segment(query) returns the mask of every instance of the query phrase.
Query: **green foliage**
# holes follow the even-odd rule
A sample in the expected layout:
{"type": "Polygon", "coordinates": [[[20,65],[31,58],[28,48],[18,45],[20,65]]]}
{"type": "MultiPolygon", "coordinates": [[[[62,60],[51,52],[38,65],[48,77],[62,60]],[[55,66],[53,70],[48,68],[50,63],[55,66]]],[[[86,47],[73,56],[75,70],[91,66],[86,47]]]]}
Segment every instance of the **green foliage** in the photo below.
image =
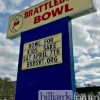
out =
{"type": "Polygon", "coordinates": [[[1,77],[0,80],[0,100],[6,100],[4,99],[9,100],[11,99],[9,98],[14,98],[15,96],[15,82],[12,82],[10,78],[7,77],[3,79],[1,77]]]}

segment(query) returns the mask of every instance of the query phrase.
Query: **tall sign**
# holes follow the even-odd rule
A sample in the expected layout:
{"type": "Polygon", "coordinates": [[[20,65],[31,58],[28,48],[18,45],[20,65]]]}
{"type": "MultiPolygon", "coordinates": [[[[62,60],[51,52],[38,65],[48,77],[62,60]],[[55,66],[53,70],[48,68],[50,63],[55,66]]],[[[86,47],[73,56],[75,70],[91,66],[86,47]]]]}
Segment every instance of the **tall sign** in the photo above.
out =
{"type": "MultiPolygon", "coordinates": [[[[53,90],[57,90],[58,92],[57,92],[58,96],[62,95],[62,96],[68,94],[69,99],[67,99],[68,100],[72,100],[73,95],[75,92],[74,66],[73,59],[72,45],[72,41],[71,34],[72,36],[71,29],[71,19],[69,18],[64,18],[48,24],[34,29],[23,33],[21,35],[21,41],[20,52],[19,61],[18,72],[17,81],[16,96],[16,100],[31,100],[29,99],[36,100],[60,100],[54,95],[56,95],[56,92],[53,90]],[[53,95],[55,96],[54,98],[56,99],[51,98],[52,94],[53,95]],[[68,92],[69,89],[72,92],[68,92]],[[63,92],[59,92],[61,89],[62,91],[63,92]],[[51,93],[50,90],[54,92],[51,93]],[[46,92],[44,91],[45,89],[46,91],[46,92]],[[66,90],[66,92],[63,91],[66,90]],[[50,92],[50,94],[47,93],[50,92]]],[[[66,99],[59,99],[62,100],[66,100],[66,99]]]]}
{"type": "Polygon", "coordinates": [[[51,22],[68,16],[72,18],[76,18],[82,16],[96,11],[95,7],[94,2],[93,0],[47,0],[37,5],[25,10],[14,15],[9,18],[8,30],[7,34],[7,38],[12,39],[16,38],[20,36],[21,32],[24,32],[29,30],[43,25],[51,22]]]}
{"type": "Polygon", "coordinates": [[[12,39],[16,38],[20,36],[21,36],[20,54],[19,57],[18,74],[17,78],[16,99],[17,100],[69,100],[76,99],[73,97],[75,93],[75,78],[74,67],[73,54],[72,33],[71,19],[91,13],[96,11],[95,6],[93,0],[46,0],[46,1],[27,9],[14,15],[9,18],[7,37],[7,38],[12,39]]]}

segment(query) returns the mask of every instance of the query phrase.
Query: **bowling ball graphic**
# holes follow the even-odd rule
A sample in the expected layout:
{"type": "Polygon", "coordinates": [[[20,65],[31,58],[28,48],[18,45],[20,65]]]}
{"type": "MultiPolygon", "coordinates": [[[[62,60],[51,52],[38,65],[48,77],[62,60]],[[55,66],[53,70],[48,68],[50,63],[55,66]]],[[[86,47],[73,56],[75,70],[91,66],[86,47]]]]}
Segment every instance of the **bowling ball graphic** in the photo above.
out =
{"type": "Polygon", "coordinates": [[[21,15],[17,15],[13,17],[10,23],[9,28],[12,33],[15,33],[16,32],[22,27],[23,23],[23,16],[21,15]]]}

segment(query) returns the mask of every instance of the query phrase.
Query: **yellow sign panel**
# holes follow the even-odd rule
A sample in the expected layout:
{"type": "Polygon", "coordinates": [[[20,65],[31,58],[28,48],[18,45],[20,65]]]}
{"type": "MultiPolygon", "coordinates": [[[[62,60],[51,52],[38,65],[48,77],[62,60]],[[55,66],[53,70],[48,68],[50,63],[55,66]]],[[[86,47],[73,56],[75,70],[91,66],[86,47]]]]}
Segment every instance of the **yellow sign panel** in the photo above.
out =
{"type": "Polygon", "coordinates": [[[13,39],[20,36],[20,33],[37,27],[51,22],[65,17],[68,16],[72,18],[74,18],[96,11],[95,7],[94,6],[93,0],[47,0],[43,2],[30,8],[16,14],[10,17],[9,20],[7,36],[7,38],[12,39],[13,39]]]}
{"type": "Polygon", "coordinates": [[[23,53],[22,68],[22,70],[34,68],[45,66],[51,65],[58,64],[62,63],[62,34],[61,33],[51,36],[38,40],[34,41],[24,44],[23,53]]]}

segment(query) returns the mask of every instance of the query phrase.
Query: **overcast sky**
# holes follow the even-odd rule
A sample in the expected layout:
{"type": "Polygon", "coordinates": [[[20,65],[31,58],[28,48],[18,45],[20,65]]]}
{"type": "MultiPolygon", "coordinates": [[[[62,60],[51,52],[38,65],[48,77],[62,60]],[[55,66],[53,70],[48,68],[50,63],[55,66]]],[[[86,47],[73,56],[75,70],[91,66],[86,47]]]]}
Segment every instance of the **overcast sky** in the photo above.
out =
{"type": "MultiPolygon", "coordinates": [[[[97,12],[75,19],[72,22],[72,28],[74,51],[74,58],[75,64],[74,62],[75,68],[75,72],[77,84],[80,86],[84,86],[89,83],[89,84],[100,85],[100,0],[96,0],[97,10],[97,12]]],[[[19,52],[20,42],[20,38],[13,40],[6,39],[6,37],[8,21],[9,16],[29,7],[35,5],[35,4],[40,2],[44,0],[0,0],[0,77],[9,77],[13,80],[16,80],[17,75],[18,63],[19,52]]]]}

